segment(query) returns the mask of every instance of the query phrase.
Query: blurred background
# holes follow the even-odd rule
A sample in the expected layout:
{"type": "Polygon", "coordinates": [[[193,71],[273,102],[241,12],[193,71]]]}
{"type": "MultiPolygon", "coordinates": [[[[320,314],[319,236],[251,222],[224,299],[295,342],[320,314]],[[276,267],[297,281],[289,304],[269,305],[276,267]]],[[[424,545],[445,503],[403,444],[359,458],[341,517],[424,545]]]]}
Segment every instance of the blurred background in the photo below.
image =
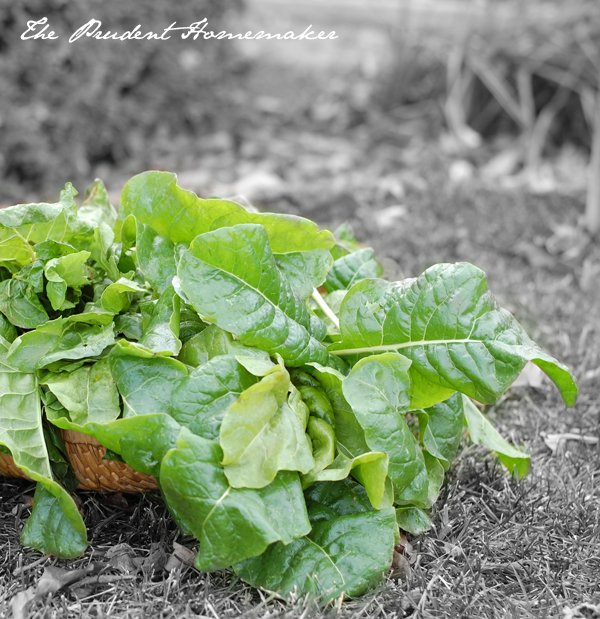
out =
{"type": "Polygon", "coordinates": [[[526,260],[543,263],[549,250],[562,253],[584,246],[600,227],[600,132],[598,87],[600,71],[600,7],[597,0],[336,0],[182,0],[174,4],[158,0],[0,0],[0,204],[54,199],[67,180],[82,190],[96,177],[102,177],[118,200],[118,190],[129,176],[151,167],[179,172],[181,184],[203,195],[242,196],[261,207],[302,214],[335,224],[354,217],[371,232],[405,222],[415,204],[439,200],[467,192],[454,219],[456,243],[468,235],[461,222],[473,191],[490,191],[501,196],[560,196],[561,209],[570,201],[575,204],[568,222],[554,223],[552,243],[513,245],[526,260]],[[311,24],[316,31],[336,31],[338,39],[320,41],[230,40],[102,41],[87,39],[68,44],[68,35],[92,17],[102,20],[104,29],[122,32],[140,23],[143,31],[161,31],[175,20],[181,27],[206,17],[212,30],[301,32],[311,24]],[[47,17],[60,40],[20,40],[28,20],[47,17]]]}

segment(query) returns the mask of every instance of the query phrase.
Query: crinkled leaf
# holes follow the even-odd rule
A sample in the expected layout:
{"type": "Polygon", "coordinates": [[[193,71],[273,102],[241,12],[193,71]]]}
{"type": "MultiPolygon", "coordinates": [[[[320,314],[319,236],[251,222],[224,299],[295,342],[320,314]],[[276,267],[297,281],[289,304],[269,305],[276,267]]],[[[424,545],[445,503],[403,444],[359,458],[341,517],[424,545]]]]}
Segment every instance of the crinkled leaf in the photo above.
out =
{"type": "Polygon", "coordinates": [[[50,204],[46,203],[30,204],[22,204],[0,210],[0,262],[13,271],[35,260],[35,253],[31,246],[49,240],[63,242],[68,241],[76,230],[76,205],[74,199],[76,192],[69,182],[60,195],[60,203],[50,204]]]}
{"type": "Polygon", "coordinates": [[[255,587],[260,587],[286,597],[292,594],[299,596],[310,594],[318,597],[320,602],[326,603],[343,595],[352,597],[359,596],[382,580],[391,566],[396,523],[394,509],[389,509],[342,516],[316,524],[309,535],[286,546],[280,543],[272,546],[262,555],[234,567],[241,578],[255,587]]]}
{"type": "Polygon", "coordinates": [[[142,326],[142,319],[141,314],[121,314],[115,317],[114,323],[115,335],[122,334],[129,340],[139,341],[142,337],[143,333],[142,326]]]}
{"type": "Polygon", "coordinates": [[[200,235],[192,243],[189,250],[182,253],[178,268],[178,273],[183,291],[199,313],[225,330],[236,335],[243,344],[260,348],[272,354],[279,353],[289,365],[300,365],[310,360],[327,364],[328,354],[324,346],[312,335],[310,314],[304,302],[292,290],[286,279],[282,277],[275,263],[270,247],[266,230],[262,226],[247,224],[218,230],[200,235]]]}
{"type": "Polygon", "coordinates": [[[313,289],[317,288],[323,284],[332,265],[333,260],[329,249],[323,248],[310,251],[297,251],[286,253],[280,253],[275,255],[278,268],[284,275],[294,290],[300,297],[305,298],[309,297],[313,293],[313,289]]]}
{"type": "Polygon", "coordinates": [[[101,180],[96,179],[94,183],[88,187],[82,205],[78,208],[77,216],[78,220],[92,230],[96,229],[103,223],[113,228],[117,218],[117,212],[111,203],[105,186],[101,180]]]}
{"type": "Polygon", "coordinates": [[[178,337],[179,333],[180,315],[180,299],[175,293],[172,285],[165,288],[161,296],[154,306],[151,319],[148,325],[144,329],[140,344],[155,352],[168,352],[176,356],[179,352],[181,348],[181,343],[178,337]]]}
{"type": "Polygon", "coordinates": [[[155,290],[161,293],[171,284],[173,276],[176,274],[175,245],[168,237],[159,236],[151,226],[140,223],[137,227],[137,236],[136,253],[139,267],[145,278],[155,290]]]}
{"type": "Polygon", "coordinates": [[[76,253],[77,249],[70,244],[51,240],[47,240],[37,244],[33,248],[36,253],[38,259],[44,263],[52,259],[62,257],[71,254],[76,253]]]}
{"type": "Polygon", "coordinates": [[[410,381],[408,372],[411,361],[396,353],[385,353],[361,359],[342,383],[343,395],[351,406],[365,434],[366,441],[372,451],[388,453],[389,459],[389,475],[398,490],[397,502],[413,502],[419,504],[427,502],[428,483],[426,466],[421,450],[404,417],[409,407],[409,391],[410,381]]]}
{"type": "Polygon", "coordinates": [[[234,340],[230,334],[215,325],[211,325],[193,337],[184,344],[178,358],[184,363],[193,367],[198,367],[214,357],[220,355],[231,355],[251,373],[257,376],[264,376],[274,365],[268,352],[255,347],[244,346],[241,342],[234,340]]]}
{"type": "Polygon", "coordinates": [[[232,487],[262,488],[271,483],[280,470],[300,471],[305,474],[313,468],[314,462],[310,446],[306,438],[304,425],[287,402],[287,395],[290,383],[288,374],[281,366],[277,366],[260,381],[243,392],[237,401],[230,406],[222,420],[219,436],[220,444],[223,451],[223,464],[225,473],[232,487]]]}
{"type": "Polygon", "coordinates": [[[513,382],[527,362],[531,361],[545,371],[558,387],[567,405],[574,405],[578,388],[570,370],[537,347],[510,313],[500,307],[488,289],[485,274],[477,268],[467,263],[434,265],[417,279],[395,284],[369,279],[356,283],[345,297],[340,314],[342,341],[329,347],[336,355],[351,356],[396,351],[411,359],[412,408],[425,408],[445,399],[454,391],[459,391],[482,402],[493,403],[513,382]]]}
{"type": "Polygon", "coordinates": [[[126,309],[130,306],[133,293],[146,293],[147,291],[137,283],[126,278],[120,278],[119,280],[105,288],[102,294],[101,301],[101,305],[104,310],[113,314],[117,314],[126,309]]]}
{"type": "Polygon", "coordinates": [[[297,473],[281,472],[272,484],[259,490],[230,488],[220,463],[222,452],[217,443],[192,434],[187,428],[182,428],[176,447],[168,452],[162,461],[160,469],[161,489],[169,508],[193,533],[200,543],[200,552],[196,560],[196,567],[207,572],[224,568],[250,557],[260,555],[271,543],[281,540],[288,545],[293,539],[309,533],[310,527],[297,473]]]}
{"type": "Polygon", "coordinates": [[[380,277],[383,271],[374,256],[374,251],[369,247],[341,257],[334,261],[330,271],[327,274],[327,278],[324,284],[326,291],[330,293],[337,290],[347,290],[352,287],[355,283],[363,279],[380,277]]]}
{"type": "Polygon", "coordinates": [[[44,265],[41,260],[37,260],[32,263],[25,266],[13,275],[13,279],[22,281],[27,283],[32,291],[39,295],[44,291],[44,265]]]}
{"type": "Polygon", "coordinates": [[[326,422],[333,428],[335,428],[335,418],[332,405],[325,392],[321,387],[314,387],[310,385],[300,385],[298,389],[302,399],[308,407],[311,416],[318,418],[326,422]]]}
{"type": "Polygon", "coordinates": [[[94,230],[93,237],[88,248],[92,256],[92,260],[98,264],[106,273],[107,277],[114,282],[117,282],[121,276],[117,263],[117,259],[112,250],[115,237],[112,227],[103,222],[94,230]]]}
{"type": "Polygon", "coordinates": [[[208,439],[218,439],[222,419],[229,407],[239,398],[242,393],[257,382],[257,378],[249,373],[230,355],[220,355],[213,358],[189,373],[175,390],[172,395],[172,416],[180,423],[189,427],[192,432],[208,439]]]}
{"type": "Polygon", "coordinates": [[[527,455],[508,443],[498,432],[478,408],[473,403],[469,398],[463,396],[465,421],[468,428],[471,440],[475,443],[483,446],[497,453],[499,459],[511,473],[516,473],[519,477],[523,477],[527,474],[530,464],[530,456],[527,455]]]}
{"type": "MultiPolygon", "coordinates": [[[[81,314],[65,318],[60,318],[47,322],[36,329],[23,334],[14,341],[9,349],[8,360],[13,366],[24,372],[30,372],[44,367],[55,361],[65,359],[79,359],[98,355],[108,346],[114,343],[113,324],[88,324],[83,320],[94,320],[89,315],[81,314]]],[[[98,314],[98,322],[105,320],[98,314]]]]}
{"type": "Polygon", "coordinates": [[[85,264],[90,256],[90,252],[84,251],[75,253],[70,253],[62,257],[54,258],[48,261],[44,267],[44,273],[47,279],[46,292],[48,298],[54,310],[63,310],[75,307],[76,303],[66,300],[67,288],[79,288],[89,282],[88,273],[85,264]]]}
{"type": "Polygon", "coordinates": [[[8,279],[0,282],[0,310],[8,319],[13,325],[25,329],[34,329],[48,321],[49,317],[38,297],[27,282],[16,279],[8,279]]]}
{"type": "Polygon", "coordinates": [[[47,385],[61,403],[69,412],[71,420],[75,423],[81,425],[90,422],[106,423],[115,420],[120,414],[119,395],[111,374],[108,359],[103,359],[90,366],[85,366],[70,372],[63,372],[56,374],[47,371],[41,379],[41,384],[47,385]]]}

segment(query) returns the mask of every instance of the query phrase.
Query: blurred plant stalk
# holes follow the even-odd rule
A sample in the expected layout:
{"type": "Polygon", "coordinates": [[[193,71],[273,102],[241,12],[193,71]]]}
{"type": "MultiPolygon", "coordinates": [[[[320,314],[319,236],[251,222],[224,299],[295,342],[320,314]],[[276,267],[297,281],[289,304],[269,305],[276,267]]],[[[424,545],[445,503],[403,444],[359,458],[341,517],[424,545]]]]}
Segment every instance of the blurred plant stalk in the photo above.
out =
{"type": "Polygon", "coordinates": [[[596,93],[593,129],[593,136],[591,156],[589,171],[588,189],[585,216],[585,225],[590,234],[595,235],[600,231],[600,91],[596,93]]]}

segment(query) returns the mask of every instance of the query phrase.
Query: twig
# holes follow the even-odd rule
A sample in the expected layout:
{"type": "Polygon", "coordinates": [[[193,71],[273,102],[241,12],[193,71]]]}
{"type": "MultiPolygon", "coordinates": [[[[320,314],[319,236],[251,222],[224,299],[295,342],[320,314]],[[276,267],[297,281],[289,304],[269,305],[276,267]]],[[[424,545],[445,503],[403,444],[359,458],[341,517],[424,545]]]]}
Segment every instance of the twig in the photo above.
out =
{"type": "Polygon", "coordinates": [[[327,304],[320,294],[316,288],[313,290],[312,297],[317,304],[334,324],[339,330],[340,324],[338,319],[335,314],[327,304]]]}

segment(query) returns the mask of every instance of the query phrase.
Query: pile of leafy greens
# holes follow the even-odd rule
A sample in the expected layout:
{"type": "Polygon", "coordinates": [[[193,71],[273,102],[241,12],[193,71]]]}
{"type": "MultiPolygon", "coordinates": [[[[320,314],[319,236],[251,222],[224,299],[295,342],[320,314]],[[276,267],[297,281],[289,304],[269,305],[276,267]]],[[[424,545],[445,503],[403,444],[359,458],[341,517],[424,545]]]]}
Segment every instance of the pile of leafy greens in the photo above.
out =
{"type": "Polygon", "coordinates": [[[489,292],[484,273],[468,263],[435,265],[415,279],[386,282],[371,249],[360,248],[346,228],[334,235],[302,217],[252,212],[231,201],[201,198],[179,187],[172,173],[148,172],[130,179],[123,191],[118,215],[99,180],[91,187],[78,208],[73,187],[68,183],[57,204],[23,204],[0,211],[0,442],[26,474],[38,483],[32,513],[21,535],[24,544],[61,557],[78,557],[87,547],[86,527],[69,491],[75,487],[58,429],[73,429],[97,438],[108,450],[140,472],[157,476],[165,502],[179,527],[199,540],[196,568],[209,571],[231,567],[245,581],[284,596],[311,593],[326,602],[342,595],[358,596],[379,582],[389,569],[399,528],[418,535],[430,528],[428,510],[434,503],[466,429],[472,440],[496,451],[504,464],[519,475],[527,473],[528,457],[504,441],[472,402],[494,403],[530,361],[538,365],[557,385],[567,405],[574,405],[578,388],[570,371],[539,348],[489,292]]]}

